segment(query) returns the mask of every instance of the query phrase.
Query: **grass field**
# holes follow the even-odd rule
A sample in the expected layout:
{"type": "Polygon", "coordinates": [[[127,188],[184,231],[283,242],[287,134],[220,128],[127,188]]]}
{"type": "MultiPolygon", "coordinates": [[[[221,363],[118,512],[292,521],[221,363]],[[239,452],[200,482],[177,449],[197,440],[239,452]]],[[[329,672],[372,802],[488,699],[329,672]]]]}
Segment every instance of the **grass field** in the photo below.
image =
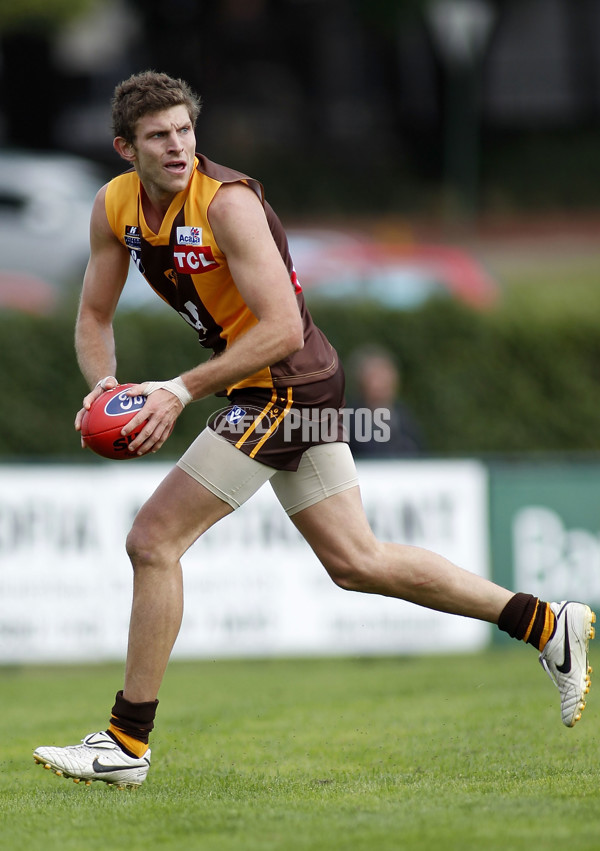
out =
{"type": "Polygon", "coordinates": [[[119,791],[96,782],[90,788],[59,778],[32,762],[31,751],[39,744],[75,744],[85,733],[102,728],[121,677],[121,666],[1,669],[0,847],[8,849],[205,849],[209,851],[350,851],[400,849],[501,849],[505,851],[564,848],[597,849],[600,845],[600,804],[598,756],[600,721],[600,687],[593,688],[583,720],[571,731],[561,725],[556,690],[537,663],[535,651],[525,646],[475,655],[351,660],[176,662],[171,665],[161,695],[158,724],[153,739],[153,767],[145,784],[137,791],[119,791]]]}

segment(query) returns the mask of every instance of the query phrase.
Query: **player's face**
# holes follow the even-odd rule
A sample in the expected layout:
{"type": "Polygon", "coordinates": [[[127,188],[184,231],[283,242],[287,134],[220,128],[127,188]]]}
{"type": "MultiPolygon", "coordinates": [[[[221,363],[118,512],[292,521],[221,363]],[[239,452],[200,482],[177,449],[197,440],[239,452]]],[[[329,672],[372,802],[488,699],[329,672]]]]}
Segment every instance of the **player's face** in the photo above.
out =
{"type": "Polygon", "coordinates": [[[195,137],[194,130],[185,106],[179,105],[160,112],[147,115],[140,119],[137,124],[134,146],[135,150],[135,167],[147,192],[161,196],[173,196],[187,187],[194,165],[195,147],[195,137]]]}

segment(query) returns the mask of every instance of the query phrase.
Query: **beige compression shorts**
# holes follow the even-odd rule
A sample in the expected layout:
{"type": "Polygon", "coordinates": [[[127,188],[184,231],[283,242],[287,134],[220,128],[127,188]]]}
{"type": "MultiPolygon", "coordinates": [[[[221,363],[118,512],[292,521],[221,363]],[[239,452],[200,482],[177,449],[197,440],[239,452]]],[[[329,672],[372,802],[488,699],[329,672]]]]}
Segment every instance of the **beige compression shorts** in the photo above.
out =
{"type": "Polygon", "coordinates": [[[234,509],[238,508],[254,494],[265,482],[269,481],[280,503],[289,516],[358,484],[354,461],[347,443],[336,442],[313,445],[304,452],[297,470],[293,471],[278,470],[247,456],[218,434],[207,427],[195,440],[178,462],[179,467],[234,509]]]}

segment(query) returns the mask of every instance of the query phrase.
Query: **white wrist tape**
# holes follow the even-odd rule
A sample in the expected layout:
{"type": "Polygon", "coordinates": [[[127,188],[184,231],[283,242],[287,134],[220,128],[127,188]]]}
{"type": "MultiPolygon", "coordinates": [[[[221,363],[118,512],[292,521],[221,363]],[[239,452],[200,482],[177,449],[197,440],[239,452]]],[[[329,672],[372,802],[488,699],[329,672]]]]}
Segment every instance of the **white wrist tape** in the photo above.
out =
{"type": "Polygon", "coordinates": [[[150,381],[145,383],[145,388],[142,395],[148,396],[157,390],[162,389],[166,390],[176,396],[184,407],[192,401],[192,396],[187,389],[181,377],[178,377],[174,379],[165,381],[150,381]]]}

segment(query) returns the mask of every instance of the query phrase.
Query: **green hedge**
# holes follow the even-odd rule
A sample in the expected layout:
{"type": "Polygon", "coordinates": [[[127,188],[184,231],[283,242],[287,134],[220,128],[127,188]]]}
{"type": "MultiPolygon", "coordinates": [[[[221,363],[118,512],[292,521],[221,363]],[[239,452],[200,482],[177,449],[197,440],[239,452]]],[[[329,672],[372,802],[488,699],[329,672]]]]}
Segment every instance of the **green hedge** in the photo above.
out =
{"type": "MultiPolygon", "coordinates": [[[[347,362],[356,346],[374,341],[391,349],[402,366],[404,397],[421,423],[430,454],[474,454],[542,451],[592,451],[600,449],[600,318],[593,315],[537,315],[535,311],[475,313],[451,301],[433,302],[417,312],[392,312],[375,308],[313,307],[313,315],[347,362]]],[[[73,419],[86,388],[78,370],[73,351],[73,316],[45,319],[0,314],[0,357],[3,369],[0,415],[0,457],[4,460],[50,458],[89,461],[93,455],[80,452],[78,438],[73,429],[73,419]]],[[[167,311],[154,315],[122,315],[116,323],[119,377],[123,381],[170,378],[206,356],[191,331],[167,311]]],[[[222,400],[213,397],[186,408],[159,458],[176,458],[204,425],[208,416],[222,405],[222,400]]],[[[352,392],[352,379],[349,375],[349,396],[352,392]]]]}
{"type": "Polygon", "coordinates": [[[412,314],[365,311],[359,317],[341,317],[328,310],[318,317],[340,352],[347,357],[360,340],[375,340],[394,351],[403,371],[404,397],[422,424],[430,452],[446,454],[597,450],[600,446],[600,320],[563,315],[541,317],[534,313],[476,313],[451,302],[438,302],[412,314]]]}

